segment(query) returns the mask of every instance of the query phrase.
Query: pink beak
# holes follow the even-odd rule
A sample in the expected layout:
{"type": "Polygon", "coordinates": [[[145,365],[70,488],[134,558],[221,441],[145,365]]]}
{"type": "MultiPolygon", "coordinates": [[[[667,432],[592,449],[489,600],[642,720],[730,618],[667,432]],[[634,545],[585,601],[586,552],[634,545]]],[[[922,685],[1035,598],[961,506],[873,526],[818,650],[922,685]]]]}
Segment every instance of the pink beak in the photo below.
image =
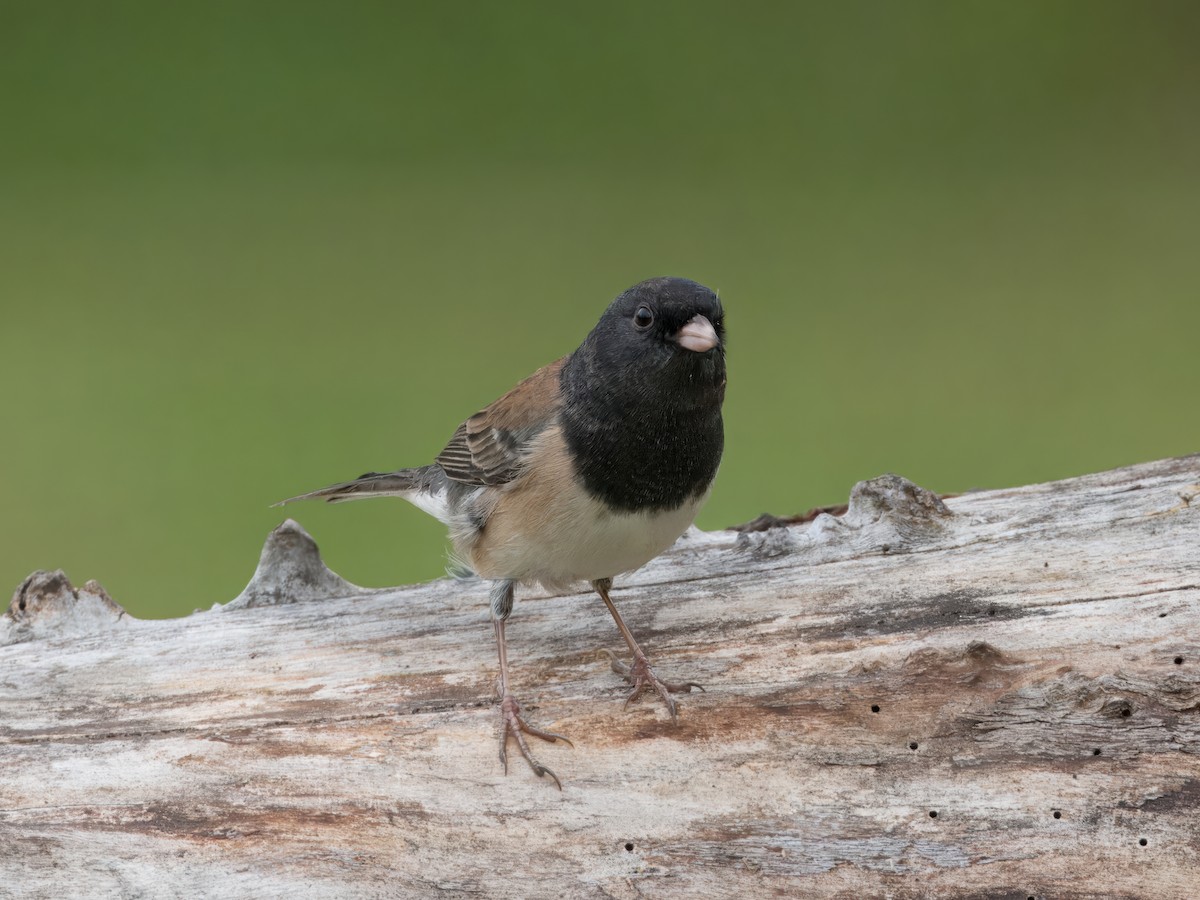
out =
{"type": "Polygon", "coordinates": [[[705,352],[715,347],[719,342],[718,336],[711,322],[705,316],[697,314],[674,335],[674,340],[686,349],[696,352],[705,352]]]}

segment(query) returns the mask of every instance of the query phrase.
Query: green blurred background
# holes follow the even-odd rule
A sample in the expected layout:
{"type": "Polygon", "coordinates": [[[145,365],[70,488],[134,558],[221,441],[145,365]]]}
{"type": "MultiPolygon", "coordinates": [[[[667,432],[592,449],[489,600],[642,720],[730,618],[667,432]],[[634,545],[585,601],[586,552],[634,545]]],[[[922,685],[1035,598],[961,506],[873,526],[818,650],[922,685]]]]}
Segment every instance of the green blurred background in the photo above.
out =
{"type": "MultiPolygon", "coordinates": [[[[1200,327],[1200,4],[1139,2],[537,3],[532,4],[0,2],[0,582],[14,587],[31,569],[63,567],[77,583],[96,576],[132,614],[164,617],[234,597],[252,574],[263,537],[283,516],[270,502],[369,470],[428,462],[462,420],[530,371],[575,347],[614,294],[651,274],[685,274],[721,290],[731,335],[726,462],[701,524],[707,528],[843,500],[854,482],[891,469],[940,492],[1034,482],[1200,450],[1196,396],[1200,327]]],[[[400,501],[291,508],[337,572],[364,585],[434,578],[445,566],[442,527],[400,501]]]]}

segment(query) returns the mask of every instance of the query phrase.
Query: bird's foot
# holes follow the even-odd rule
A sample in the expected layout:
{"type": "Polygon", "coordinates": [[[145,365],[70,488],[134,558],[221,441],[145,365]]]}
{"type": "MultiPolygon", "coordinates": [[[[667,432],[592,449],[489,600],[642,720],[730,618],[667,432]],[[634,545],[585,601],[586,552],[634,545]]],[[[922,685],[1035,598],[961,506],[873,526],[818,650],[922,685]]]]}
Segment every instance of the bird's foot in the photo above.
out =
{"type": "Polygon", "coordinates": [[[612,670],[623,677],[633,685],[633,689],[624,702],[626,707],[646,689],[651,688],[662,698],[670,714],[672,721],[677,721],[677,705],[671,693],[689,693],[693,688],[703,692],[704,688],[699,683],[665,681],[657,677],[647,657],[640,653],[635,654],[632,664],[623,662],[611,651],[604,649],[610,658],[612,670]]]}
{"type": "Polygon", "coordinates": [[[499,756],[507,775],[507,742],[510,735],[515,739],[522,755],[537,776],[549,776],[561,791],[561,783],[553,771],[539,762],[532,754],[524,735],[528,734],[551,743],[561,741],[572,747],[572,742],[563,735],[534,728],[524,721],[520,713],[520,707],[513,694],[505,693],[500,700],[501,726],[499,756]]]}

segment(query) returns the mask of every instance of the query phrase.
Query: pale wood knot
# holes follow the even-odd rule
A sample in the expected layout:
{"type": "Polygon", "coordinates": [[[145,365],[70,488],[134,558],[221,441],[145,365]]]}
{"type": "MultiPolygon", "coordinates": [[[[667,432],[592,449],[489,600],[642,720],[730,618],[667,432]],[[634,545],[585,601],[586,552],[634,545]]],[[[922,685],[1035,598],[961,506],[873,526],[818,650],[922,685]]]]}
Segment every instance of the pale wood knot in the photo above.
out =
{"type": "Polygon", "coordinates": [[[124,609],[113,600],[98,582],[90,579],[82,588],[76,589],[62,570],[49,571],[39,570],[26,577],[15,591],[6,614],[0,621],[0,646],[36,639],[91,634],[105,629],[126,617],[124,609]]]}
{"type": "Polygon", "coordinates": [[[287,519],[269,534],[261,552],[259,562],[253,577],[239,596],[225,605],[223,609],[237,609],[285,604],[361,594],[371,592],[349,582],[329,569],[323,562],[317,544],[304,528],[292,519],[287,519]]]}

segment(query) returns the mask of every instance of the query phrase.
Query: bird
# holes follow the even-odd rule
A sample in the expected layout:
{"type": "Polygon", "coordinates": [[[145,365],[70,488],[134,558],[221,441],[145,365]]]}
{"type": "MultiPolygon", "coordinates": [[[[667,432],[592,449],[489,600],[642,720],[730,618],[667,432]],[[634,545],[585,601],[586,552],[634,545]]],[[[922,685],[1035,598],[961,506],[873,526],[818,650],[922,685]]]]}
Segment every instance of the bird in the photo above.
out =
{"type": "Polygon", "coordinates": [[[335,502],[377,497],[402,497],[448,527],[453,562],[490,581],[490,610],[499,661],[500,760],[507,774],[510,737],[537,777],[550,777],[561,791],[561,779],[535,757],[525,736],[574,746],[567,737],[529,725],[511,689],[505,635],[517,585],[539,585],[555,593],[588,583],[604,602],[628,648],[629,663],[608,651],[613,670],[632,685],[625,706],[649,689],[661,698],[673,722],[678,721],[675,694],[702,688],[697,683],[662,680],[612,602],[613,578],[637,569],[669,548],[692,523],[712,489],[724,448],[722,409],[727,384],[724,308],[716,292],[685,277],[659,277],[641,281],[615,297],[577,350],[539,369],[488,406],[463,421],[431,465],[372,473],[283,501],[318,499],[335,502]]]}

